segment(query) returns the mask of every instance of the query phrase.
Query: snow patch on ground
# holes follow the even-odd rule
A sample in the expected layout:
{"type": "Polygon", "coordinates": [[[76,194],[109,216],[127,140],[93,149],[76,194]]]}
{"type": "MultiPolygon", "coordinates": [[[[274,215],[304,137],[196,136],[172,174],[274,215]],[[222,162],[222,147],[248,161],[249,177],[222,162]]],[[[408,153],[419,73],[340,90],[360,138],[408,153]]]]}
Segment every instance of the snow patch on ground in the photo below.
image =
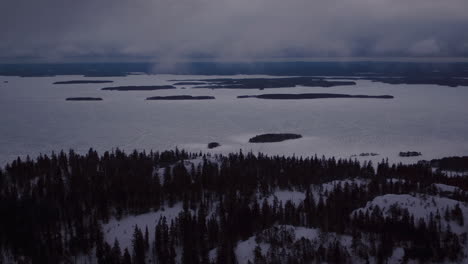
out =
{"type": "Polygon", "coordinates": [[[160,218],[161,217],[165,216],[168,224],[183,210],[182,203],[177,203],[172,207],[168,207],[163,210],[132,216],[126,216],[119,220],[115,218],[111,218],[109,222],[103,225],[103,229],[105,241],[111,245],[113,245],[115,239],[118,239],[122,251],[127,247],[131,253],[131,243],[134,230],[136,225],[144,232],[147,225],[148,228],[150,242],[154,240],[155,227],[160,218]]]}
{"type": "Polygon", "coordinates": [[[267,200],[269,204],[273,204],[275,197],[278,199],[278,202],[282,202],[283,206],[287,201],[291,201],[295,206],[297,206],[302,202],[304,201],[305,197],[305,193],[297,191],[279,190],[277,191],[276,191],[271,195],[267,197],[267,200]]]}
{"type": "MultiPolygon", "coordinates": [[[[392,256],[388,259],[386,263],[390,263],[388,264],[395,263],[402,263],[403,261],[402,262],[405,252],[404,254],[404,249],[400,247],[395,247],[397,248],[394,248],[392,256]]],[[[412,263],[411,261],[408,263],[412,263]]]]}
{"type": "MultiPolygon", "coordinates": [[[[466,171],[455,171],[445,170],[441,170],[441,173],[448,177],[468,177],[468,172],[466,171]]],[[[433,168],[433,171],[437,171],[437,168],[433,168]]]]}
{"type": "Polygon", "coordinates": [[[385,180],[388,182],[386,183],[390,183],[394,184],[399,183],[403,184],[407,182],[406,181],[405,179],[389,178],[385,180]]]}
{"type": "Polygon", "coordinates": [[[432,185],[435,186],[439,192],[452,193],[454,193],[458,191],[461,191],[461,189],[455,186],[454,186],[443,184],[436,183],[432,185]]]}
{"type": "Polygon", "coordinates": [[[269,244],[263,243],[258,244],[255,240],[255,236],[253,236],[248,239],[247,240],[238,242],[237,247],[236,247],[234,252],[235,252],[238,263],[241,264],[247,263],[250,260],[253,264],[254,258],[254,250],[257,245],[261,247],[262,254],[264,254],[269,250],[270,246],[269,244]]]}
{"type": "MultiPolygon", "coordinates": [[[[178,162],[167,166],[171,171],[172,171],[176,164],[180,164],[180,162],[183,162],[183,164],[188,172],[190,173],[193,165],[196,170],[198,166],[202,165],[204,161],[204,156],[200,156],[195,158],[178,162]]],[[[166,168],[166,167],[155,167],[153,170],[153,176],[157,176],[159,177],[161,184],[164,180],[164,176],[166,168]]],[[[219,158],[214,155],[213,157],[211,154],[209,154],[205,156],[206,160],[211,163],[220,163],[218,159],[219,158]]]]}
{"type": "Polygon", "coordinates": [[[343,189],[347,183],[349,186],[356,185],[360,187],[366,186],[369,182],[371,180],[365,179],[356,178],[354,179],[336,180],[329,182],[317,185],[312,185],[311,188],[312,193],[316,202],[318,202],[318,201],[321,196],[325,203],[327,196],[324,194],[332,191],[339,187],[343,189]]]}
{"type": "Polygon", "coordinates": [[[337,188],[338,186],[343,187],[347,184],[350,185],[356,184],[356,185],[360,186],[367,185],[369,182],[369,180],[367,179],[356,178],[354,179],[336,180],[319,185],[323,191],[331,191],[337,188]]]}

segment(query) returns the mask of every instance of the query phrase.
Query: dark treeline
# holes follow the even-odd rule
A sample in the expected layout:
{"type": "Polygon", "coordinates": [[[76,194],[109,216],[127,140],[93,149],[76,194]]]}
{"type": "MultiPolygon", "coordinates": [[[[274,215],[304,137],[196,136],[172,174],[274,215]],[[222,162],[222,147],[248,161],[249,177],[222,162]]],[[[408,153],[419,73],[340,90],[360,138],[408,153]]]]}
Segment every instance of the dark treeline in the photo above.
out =
{"type": "Polygon", "coordinates": [[[70,97],[65,99],[67,100],[65,101],[102,101],[103,99],[99,97],[70,97]]]}
{"type": "Polygon", "coordinates": [[[266,241],[272,245],[269,252],[264,252],[258,247],[254,249],[255,263],[308,263],[312,262],[353,263],[352,255],[364,262],[372,259],[384,264],[396,247],[404,248],[404,260],[434,261],[459,260],[463,257],[463,246],[466,242],[466,234],[459,236],[441,224],[443,220],[464,226],[463,214],[459,207],[449,208],[426,221],[414,218],[408,211],[394,207],[388,216],[376,205],[372,211],[351,214],[354,210],[364,207],[367,202],[380,195],[418,193],[434,195],[439,193],[432,183],[441,183],[456,186],[461,189],[450,195],[451,199],[467,203],[468,177],[448,177],[432,170],[428,164],[391,165],[383,161],[375,167],[370,163],[360,163],[352,159],[285,157],[238,153],[226,155],[207,156],[201,153],[188,153],[182,150],[159,152],[135,152],[127,154],[122,151],[106,152],[101,157],[92,148],[85,156],[72,151],[40,156],[36,159],[17,159],[0,171],[0,245],[1,260],[7,258],[23,263],[76,263],[76,256],[89,255],[98,263],[237,263],[235,249],[238,242],[256,236],[258,241],[266,241]],[[120,218],[170,207],[181,202],[184,207],[175,219],[159,218],[154,233],[148,233],[148,227],[135,226],[131,248],[120,248],[118,239],[111,245],[105,241],[102,225],[113,217],[120,218]],[[288,225],[320,229],[322,232],[353,236],[351,249],[332,241],[318,245],[307,239],[294,240],[290,229],[280,227],[288,225]],[[305,192],[305,199],[299,204],[278,201],[268,202],[265,198],[280,188],[305,192]],[[317,198],[311,186],[333,181],[356,178],[363,179],[368,183],[364,186],[353,184],[340,185],[317,198]],[[289,250],[284,254],[277,254],[274,249],[289,250]],[[212,250],[216,251],[214,260],[208,253],[212,250]],[[194,158],[201,162],[187,162],[194,158]]]}
{"type": "Polygon", "coordinates": [[[458,172],[468,171],[468,156],[464,156],[462,157],[450,157],[439,159],[437,159],[431,160],[431,165],[438,168],[442,170],[453,171],[460,171],[458,172]]]}

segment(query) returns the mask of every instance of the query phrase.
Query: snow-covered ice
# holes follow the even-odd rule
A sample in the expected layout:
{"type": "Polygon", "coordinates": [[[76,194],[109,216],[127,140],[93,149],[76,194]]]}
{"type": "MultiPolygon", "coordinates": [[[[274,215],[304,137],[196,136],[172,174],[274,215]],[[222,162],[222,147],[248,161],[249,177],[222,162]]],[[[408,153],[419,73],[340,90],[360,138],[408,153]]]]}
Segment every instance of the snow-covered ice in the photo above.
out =
{"type": "MultiPolygon", "coordinates": [[[[391,85],[358,79],[356,86],[323,88],[317,87],[302,87],[259,90],[213,89],[182,89],[130,92],[102,91],[103,84],[53,85],[55,81],[86,80],[83,76],[27,77],[1,76],[1,80],[8,81],[0,87],[0,112],[9,114],[0,115],[0,166],[20,156],[24,157],[73,148],[79,153],[84,153],[91,147],[101,152],[118,148],[126,150],[165,150],[177,147],[198,152],[226,153],[240,150],[276,154],[311,156],[315,154],[348,158],[354,153],[375,152],[380,156],[368,157],[355,157],[360,160],[371,160],[375,163],[388,157],[390,162],[400,161],[406,163],[468,153],[468,122],[461,122],[468,114],[465,100],[468,96],[466,87],[451,88],[434,85],[391,85]],[[387,94],[395,96],[393,100],[355,99],[281,100],[236,99],[238,95],[253,95],[261,93],[311,93],[326,92],[335,93],[380,95],[387,94]],[[302,134],[302,139],[277,143],[261,144],[248,143],[249,137],[256,134],[287,132],[302,134]],[[145,97],[161,95],[214,95],[217,100],[205,101],[155,102],[145,101],[145,97]],[[73,96],[103,97],[103,102],[66,102],[65,98],[73,96]],[[422,151],[423,157],[400,158],[397,153],[408,150],[422,151]],[[221,147],[209,150],[206,145],[212,141],[221,143],[221,147]]],[[[123,77],[92,78],[113,80],[112,86],[129,85],[168,85],[174,79],[233,78],[229,76],[130,75],[123,77]]],[[[244,76],[234,78],[267,76],[244,76]]]]}

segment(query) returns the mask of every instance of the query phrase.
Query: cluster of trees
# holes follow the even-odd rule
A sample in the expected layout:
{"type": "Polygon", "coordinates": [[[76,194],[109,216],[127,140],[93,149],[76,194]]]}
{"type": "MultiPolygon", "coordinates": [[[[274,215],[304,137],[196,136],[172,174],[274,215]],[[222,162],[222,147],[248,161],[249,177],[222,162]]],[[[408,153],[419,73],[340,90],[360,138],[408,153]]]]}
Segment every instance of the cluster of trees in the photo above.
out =
{"type": "MultiPolygon", "coordinates": [[[[393,251],[396,246],[403,247],[405,251],[404,260],[415,259],[424,262],[434,262],[457,261],[463,254],[463,250],[462,245],[466,244],[466,233],[462,236],[462,242],[457,234],[452,233],[450,226],[443,226],[442,217],[438,211],[435,215],[430,215],[427,223],[423,218],[415,219],[407,209],[402,209],[394,205],[389,210],[390,215],[384,216],[379,206],[375,206],[372,211],[360,212],[351,219],[353,225],[357,230],[362,231],[369,235],[367,240],[371,242],[370,247],[361,243],[353,245],[355,250],[362,256],[367,257],[367,254],[376,257],[379,263],[384,263],[384,261],[392,255],[393,251]],[[408,242],[412,245],[409,248],[403,245],[408,242]]],[[[460,209],[457,205],[453,210],[446,209],[445,216],[446,223],[454,221],[463,227],[463,215],[460,216],[460,209]]],[[[354,232],[353,239],[362,239],[360,233],[354,232]]]]}
{"type": "Polygon", "coordinates": [[[468,156],[465,156],[461,157],[448,157],[440,159],[437,159],[431,160],[431,165],[440,169],[443,170],[455,171],[464,172],[468,171],[468,156]]]}
{"type": "MultiPolygon", "coordinates": [[[[18,158],[0,172],[0,254],[19,261],[43,263],[73,262],[76,256],[93,255],[97,263],[193,263],[197,264],[220,263],[236,263],[235,248],[238,242],[280,225],[300,226],[320,229],[322,232],[353,236],[353,248],[351,252],[335,241],[318,245],[309,239],[294,240],[284,232],[280,239],[262,238],[279,249],[290,249],[284,254],[274,254],[255,249],[255,263],[303,263],[311,261],[342,263],[351,261],[350,256],[359,256],[363,261],[373,258],[382,263],[389,258],[397,246],[405,249],[405,258],[423,261],[457,260],[461,258],[466,240],[442,226],[442,219],[464,225],[463,213],[460,208],[450,208],[438,215],[431,216],[428,223],[412,218],[409,212],[395,208],[390,216],[385,216],[377,206],[371,213],[351,214],[377,196],[390,193],[401,194],[414,192],[432,194],[437,192],[432,183],[445,183],[468,191],[468,178],[448,177],[433,171],[428,164],[391,165],[384,160],[375,167],[370,163],[360,163],[352,159],[285,157],[236,153],[212,157],[199,153],[189,153],[179,150],[159,152],[135,152],[128,154],[118,150],[100,155],[92,149],[84,155],[73,152],[39,156],[36,160],[18,158]],[[117,240],[111,246],[105,241],[102,225],[112,217],[120,218],[170,207],[179,202],[183,202],[183,209],[178,216],[170,221],[163,217],[158,220],[153,234],[148,233],[148,227],[134,227],[132,248],[121,248],[117,240]],[[311,186],[335,180],[359,178],[366,179],[367,185],[348,184],[340,185],[316,198],[311,186]],[[294,189],[305,193],[305,199],[298,204],[264,199],[279,189],[294,189]],[[210,259],[210,250],[216,250],[216,258],[210,259]],[[186,162],[191,159],[198,159],[200,163],[186,162]],[[431,255],[424,248],[431,248],[431,255]]],[[[467,192],[459,191],[452,199],[468,202],[467,192]]]]}
{"type": "Polygon", "coordinates": [[[328,241],[324,238],[309,239],[302,237],[295,240],[295,233],[293,228],[286,226],[280,226],[264,230],[257,234],[256,239],[257,245],[254,250],[254,258],[252,263],[261,263],[259,264],[273,263],[354,263],[350,253],[347,248],[340,244],[336,239],[328,241]],[[263,249],[259,246],[262,242],[270,245],[268,249],[263,249]]]}

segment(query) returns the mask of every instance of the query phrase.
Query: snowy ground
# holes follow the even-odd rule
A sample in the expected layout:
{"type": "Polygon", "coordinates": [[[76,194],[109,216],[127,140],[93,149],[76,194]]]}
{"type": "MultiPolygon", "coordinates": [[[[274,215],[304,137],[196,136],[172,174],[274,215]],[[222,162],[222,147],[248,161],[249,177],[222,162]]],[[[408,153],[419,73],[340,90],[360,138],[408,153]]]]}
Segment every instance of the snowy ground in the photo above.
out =
{"type": "MultiPolygon", "coordinates": [[[[456,205],[460,206],[465,219],[468,219],[468,208],[467,204],[451,199],[439,196],[433,196],[418,194],[388,194],[379,196],[370,201],[362,208],[355,210],[352,214],[362,211],[369,211],[377,205],[381,208],[384,215],[388,214],[390,207],[395,205],[401,208],[407,209],[415,217],[416,223],[418,218],[428,219],[431,214],[435,215],[438,211],[442,216],[446,208],[453,209],[456,205]]],[[[112,244],[116,238],[118,239],[122,249],[127,248],[131,249],[131,242],[134,228],[137,224],[143,231],[147,226],[150,235],[151,241],[154,235],[155,225],[161,216],[165,216],[169,222],[177,216],[182,210],[182,204],[178,203],[173,208],[165,208],[165,211],[152,212],[135,216],[126,216],[119,220],[113,218],[106,224],[103,227],[106,242],[112,244]]],[[[347,235],[338,235],[334,233],[326,233],[322,232],[318,229],[301,227],[287,226],[276,226],[272,228],[285,228],[293,230],[295,241],[303,237],[310,240],[315,245],[324,245],[336,240],[352,254],[351,244],[352,238],[347,235]]],[[[235,253],[240,264],[246,264],[249,260],[253,262],[254,250],[257,245],[262,249],[262,253],[266,254],[270,248],[270,244],[263,242],[257,243],[255,235],[244,241],[239,241],[235,249],[235,253]]],[[[339,186],[343,188],[346,184],[351,185],[355,184],[363,187],[369,183],[367,179],[353,179],[339,180],[317,185],[311,186],[312,194],[317,197],[333,190],[339,186]]],[[[269,203],[272,203],[275,198],[285,204],[288,200],[296,205],[300,204],[305,198],[305,192],[286,190],[277,190],[266,198],[269,203]]],[[[454,221],[447,221],[442,217],[443,226],[450,225],[452,231],[460,235],[468,231],[467,224],[461,226],[454,221]]],[[[393,254],[388,261],[388,263],[400,263],[404,253],[402,248],[395,248],[393,254]]],[[[434,184],[434,186],[440,193],[452,193],[458,191],[457,187],[441,184],[434,184]]],[[[193,162],[195,166],[203,160],[198,159],[189,161],[184,164],[189,168],[193,162]]],[[[212,249],[209,254],[212,259],[216,259],[216,249],[212,249]]],[[[354,255],[356,263],[363,263],[363,261],[354,255]]],[[[376,261],[372,259],[369,261],[373,263],[376,261]]],[[[213,157],[211,161],[216,161],[213,157]]]]}
{"type": "MultiPolygon", "coordinates": [[[[337,241],[342,247],[346,248],[349,253],[353,254],[351,249],[352,237],[345,235],[338,235],[335,233],[326,233],[322,232],[318,229],[313,228],[297,227],[286,225],[281,226],[276,226],[272,228],[285,228],[293,230],[295,239],[294,242],[302,238],[309,239],[316,248],[320,245],[325,245],[331,242],[337,241]]],[[[254,262],[254,250],[257,245],[261,248],[262,254],[266,255],[271,246],[267,243],[257,243],[254,235],[248,239],[243,241],[240,241],[235,249],[235,253],[239,264],[245,264],[249,261],[254,262]]],[[[401,248],[396,248],[394,251],[392,256],[388,259],[388,263],[400,263],[404,253],[401,248]]],[[[365,262],[356,256],[352,256],[356,263],[363,263],[365,262]]],[[[213,258],[216,258],[216,250],[212,250],[209,255],[213,258]]],[[[372,259],[370,259],[371,263],[376,262],[372,259]]]]}
{"type": "Polygon", "coordinates": [[[108,223],[103,225],[103,229],[105,237],[105,241],[111,245],[113,245],[115,239],[118,240],[123,251],[126,247],[131,251],[131,243],[134,230],[136,224],[144,233],[146,226],[148,229],[150,240],[154,240],[155,227],[161,216],[162,217],[166,217],[167,223],[170,224],[170,221],[176,217],[183,210],[182,203],[178,203],[171,207],[167,207],[163,210],[138,215],[134,216],[126,216],[119,220],[113,217],[108,223]]]}
{"type": "Polygon", "coordinates": [[[387,194],[385,195],[379,196],[368,202],[365,207],[353,211],[352,215],[361,211],[371,211],[375,206],[379,206],[384,215],[388,215],[390,207],[395,205],[403,209],[407,209],[415,218],[415,222],[416,224],[418,219],[422,218],[428,222],[430,214],[435,215],[438,211],[442,218],[443,227],[449,224],[453,233],[461,234],[468,231],[468,227],[466,223],[463,227],[452,221],[446,222],[443,216],[446,208],[450,210],[459,205],[464,215],[464,219],[468,219],[468,206],[464,203],[451,199],[443,197],[418,194],[387,194]]]}
{"type": "Polygon", "coordinates": [[[297,206],[302,202],[304,201],[305,197],[305,193],[297,191],[279,190],[277,191],[276,191],[271,195],[267,197],[267,200],[269,204],[273,204],[273,202],[275,198],[284,205],[287,201],[291,201],[295,206],[297,206]]]}
{"type": "Polygon", "coordinates": [[[461,189],[457,187],[444,184],[435,183],[437,184],[433,184],[439,192],[452,194],[457,192],[461,192],[462,191],[461,189]]]}
{"type": "Polygon", "coordinates": [[[359,187],[364,187],[369,183],[369,179],[365,179],[355,178],[357,179],[353,179],[337,180],[317,185],[312,185],[311,187],[312,193],[314,197],[315,202],[318,202],[319,198],[322,197],[323,201],[326,202],[327,198],[326,194],[334,190],[339,187],[344,188],[346,184],[350,186],[355,185],[359,187]]]}
{"type": "MultiPolygon", "coordinates": [[[[334,190],[339,187],[343,189],[347,183],[349,186],[356,185],[362,187],[366,186],[370,180],[357,178],[355,179],[337,180],[321,184],[311,186],[311,192],[314,197],[316,203],[321,196],[324,202],[325,202],[327,198],[326,194],[334,190]]],[[[303,202],[305,198],[305,192],[298,191],[292,190],[276,190],[275,192],[267,197],[266,198],[269,203],[272,204],[275,198],[284,205],[287,201],[291,201],[296,206],[303,202]]],[[[261,197],[260,200],[264,200],[261,197]]]]}
{"type": "Polygon", "coordinates": [[[452,171],[448,171],[446,170],[441,172],[447,176],[450,177],[464,177],[468,176],[468,172],[466,171],[462,172],[452,171]]]}

